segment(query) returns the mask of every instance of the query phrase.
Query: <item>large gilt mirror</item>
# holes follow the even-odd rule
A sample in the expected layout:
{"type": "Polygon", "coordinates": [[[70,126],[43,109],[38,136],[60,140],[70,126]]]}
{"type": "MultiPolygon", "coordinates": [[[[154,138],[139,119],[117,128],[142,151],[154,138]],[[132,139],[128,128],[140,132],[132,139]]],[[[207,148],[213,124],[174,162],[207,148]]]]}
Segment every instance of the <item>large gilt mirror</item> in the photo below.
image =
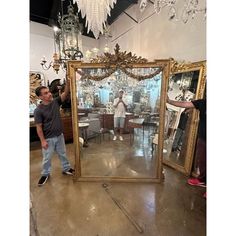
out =
{"type": "MultiPolygon", "coordinates": [[[[199,118],[196,109],[186,109],[177,107],[167,104],[166,109],[165,126],[167,127],[164,139],[164,148],[163,163],[174,168],[188,176],[191,172],[194,158],[199,118]]],[[[206,65],[205,61],[190,63],[179,63],[171,59],[171,69],[169,81],[168,83],[167,94],[171,100],[184,101],[189,101],[203,98],[204,94],[205,84],[206,65]]]]}
{"type": "Polygon", "coordinates": [[[119,45],[115,46],[114,54],[106,53],[102,56],[100,56],[88,63],[75,61],[68,62],[68,73],[71,83],[72,115],[73,123],[73,133],[75,156],[75,174],[74,179],[78,181],[111,181],[134,182],[160,182],[163,178],[162,163],[163,159],[164,127],[165,99],[161,99],[167,88],[167,83],[169,76],[170,60],[157,60],[153,62],[149,62],[145,59],[120,50],[119,45]],[[114,100],[119,96],[120,90],[123,90],[123,100],[126,104],[126,110],[123,129],[117,130],[120,132],[115,141],[114,116],[114,100]],[[157,145],[153,148],[153,140],[156,133],[159,137],[157,145]]]}

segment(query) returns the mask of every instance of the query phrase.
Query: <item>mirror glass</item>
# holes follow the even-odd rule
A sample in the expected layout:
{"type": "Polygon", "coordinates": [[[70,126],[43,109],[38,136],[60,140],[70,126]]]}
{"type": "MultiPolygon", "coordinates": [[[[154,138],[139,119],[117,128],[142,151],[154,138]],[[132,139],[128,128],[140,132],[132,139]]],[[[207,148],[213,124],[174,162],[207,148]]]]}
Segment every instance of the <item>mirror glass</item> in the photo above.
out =
{"type": "MultiPolygon", "coordinates": [[[[167,104],[167,108],[165,118],[165,132],[163,158],[168,161],[172,162],[184,167],[185,165],[186,152],[189,138],[190,134],[190,127],[192,120],[193,113],[193,109],[186,109],[177,107],[167,104]]],[[[199,70],[177,73],[172,75],[169,80],[168,95],[171,100],[182,101],[190,101],[195,99],[199,78],[199,70]]]]}
{"type": "Polygon", "coordinates": [[[158,68],[134,68],[130,69],[126,68],[126,73],[119,69],[115,70],[111,73],[106,68],[82,68],[77,70],[76,77],[76,90],[78,114],[79,136],[83,138],[84,142],[80,157],[81,167],[81,174],[83,177],[90,176],[111,176],[135,178],[151,177],[155,177],[158,156],[155,148],[152,144],[155,135],[158,131],[160,99],[161,93],[162,71],[158,68]],[[115,132],[114,127],[114,116],[115,112],[114,101],[119,95],[119,90],[123,90],[123,94],[122,99],[127,106],[125,116],[123,129],[115,132]],[[141,75],[143,76],[152,74],[155,76],[144,80],[136,79],[141,75]],[[128,75],[130,72],[138,76],[134,78],[128,75]],[[113,140],[116,133],[116,140],[113,140]]]}

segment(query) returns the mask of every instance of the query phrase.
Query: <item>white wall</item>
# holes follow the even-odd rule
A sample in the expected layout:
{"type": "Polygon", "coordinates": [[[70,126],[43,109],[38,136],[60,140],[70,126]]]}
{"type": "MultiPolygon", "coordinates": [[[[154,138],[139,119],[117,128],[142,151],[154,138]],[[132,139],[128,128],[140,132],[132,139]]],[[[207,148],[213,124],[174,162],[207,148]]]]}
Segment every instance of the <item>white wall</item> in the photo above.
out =
{"type": "MultiPolygon", "coordinates": [[[[38,71],[43,73],[45,77],[46,83],[49,79],[49,83],[50,82],[55,79],[59,78],[61,79],[65,78],[65,72],[61,70],[60,70],[58,74],[57,75],[51,67],[49,70],[43,70],[40,64],[41,60],[41,59],[44,55],[49,63],[52,59],[52,57],[54,52],[53,29],[50,27],[46,25],[41,24],[34,22],[30,22],[30,71],[38,71]]],[[[88,37],[82,36],[82,52],[85,53],[85,51],[94,47],[99,47],[98,41],[94,39],[88,37]]]]}
{"type": "MultiPolygon", "coordinates": [[[[139,21],[139,23],[135,22],[123,13],[111,26],[112,34],[112,49],[117,42],[121,47],[121,51],[130,51],[136,54],[136,55],[144,57],[150,60],[157,59],[166,59],[172,57],[177,60],[193,61],[192,62],[206,59],[206,22],[203,18],[203,14],[196,15],[195,19],[190,19],[187,25],[180,21],[168,21],[168,8],[164,8],[159,15],[154,12],[153,4],[149,3],[146,9],[141,14],[138,8],[140,4],[136,4],[125,11],[135,19],[139,21]]],[[[181,0],[177,2],[179,3],[178,14],[180,14],[180,9],[183,9],[184,4],[184,0],[181,0]]],[[[104,41],[100,40],[100,48],[104,47],[104,41]]],[[[204,6],[205,0],[200,3],[204,6]]]]}
{"type": "MultiPolygon", "coordinates": [[[[168,8],[163,9],[159,15],[154,12],[153,4],[149,2],[147,7],[142,14],[139,10],[139,4],[136,4],[125,11],[140,22],[138,23],[135,22],[123,13],[119,17],[111,26],[112,35],[111,42],[111,49],[112,53],[116,43],[118,43],[121,47],[121,51],[132,52],[139,56],[145,57],[150,60],[157,59],[167,59],[171,57],[177,60],[194,61],[206,60],[206,23],[203,19],[203,15],[197,15],[195,19],[191,20],[186,24],[182,22],[173,22],[168,20],[168,8]]],[[[43,72],[45,79],[51,81],[57,78],[63,79],[65,76],[60,69],[58,76],[51,67],[48,71],[42,70],[40,63],[42,56],[45,56],[48,61],[51,59],[54,51],[53,47],[53,31],[51,27],[41,24],[33,22],[30,22],[30,70],[43,72]]],[[[85,55],[86,50],[96,47],[102,51],[105,44],[104,38],[102,36],[98,41],[89,37],[82,36],[82,51],[85,55]]],[[[183,8],[184,0],[178,0],[179,8],[178,10],[183,8]]],[[[205,4],[205,0],[200,3],[205,4]]]]}

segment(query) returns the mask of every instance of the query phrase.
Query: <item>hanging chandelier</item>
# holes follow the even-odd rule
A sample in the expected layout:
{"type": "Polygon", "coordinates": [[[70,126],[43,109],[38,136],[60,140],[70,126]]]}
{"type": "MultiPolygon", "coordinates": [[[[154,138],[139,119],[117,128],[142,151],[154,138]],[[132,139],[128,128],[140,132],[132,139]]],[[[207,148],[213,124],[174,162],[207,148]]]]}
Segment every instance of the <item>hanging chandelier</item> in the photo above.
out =
{"type": "Polygon", "coordinates": [[[81,60],[83,57],[83,53],[81,52],[82,42],[82,24],[79,23],[78,12],[75,16],[73,7],[70,2],[67,14],[63,15],[63,10],[62,13],[62,17],[59,12],[58,19],[59,27],[53,27],[54,33],[54,51],[53,60],[47,65],[47,61],[45,57],[43,57],[40,64],[44,70],[48,70],[51,66],[57,74],[60,69],[60,67],[65,70],[66,66],[66,61],[71,60],[81,60]]]}
{"type": "Polygon", "coordinates": [[[115,6],[113,5],[116,4],[117,0],[73,0],[74,3],[77,2],[79,12],[80,11],[83,18],[86,16],[86,20],[87,34],[91,30],[93,33],[96,39],[98,39],[100,33],[103,34],[103,29],[104,29],[108,14],[110,17],[110,13],[111,9],[115,6]]]}
{"type": "Polygon", "coordinates": [[[110,39],[112,36],[110,29],[110,26],[106,23],[104,28],[103,30],[103,34],[99,37],[103,36],[105,44],[104,47],[99,50],[99,49],[95,47],[87,50],[85,53],[85,59],[87,59],[89,61],[93,59],[94,58],[98,58],[96,57],[100,55],[99,54],[105,53],[109,53],[110,52],[110,48],[111,44],[110,39]]]}
{"type": "Polygon", "coordinates": [[[139,7],[141,12],[142,12],[146,9],[148,2],[152,3],[155,11],[158,15],[164,8],[168,8],[168,19],[171,21],[181,21],[186,24],[189,20],[189,19],[193,19],[195,18],[197,14],[202,13],[204,14],[204,19],[206,19],[206,8],[205,6],[201,7],[199,3],[199,0],[185,0],[185,2],[184,6],[182,10],[178,9],[179,1],[177,0],[154,0],[150,1],[146,0],[141,0],[139,7]],[[177,14],[177,11],[181,12],[180,13],[179,17],[177,14]]]}

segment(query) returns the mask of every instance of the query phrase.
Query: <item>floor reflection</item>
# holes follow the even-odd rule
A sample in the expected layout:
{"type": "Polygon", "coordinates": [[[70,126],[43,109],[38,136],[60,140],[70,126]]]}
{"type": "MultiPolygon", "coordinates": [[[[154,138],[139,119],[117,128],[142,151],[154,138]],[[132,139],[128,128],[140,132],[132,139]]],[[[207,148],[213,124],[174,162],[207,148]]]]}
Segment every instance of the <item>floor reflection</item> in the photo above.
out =
{"type": "Polygon", "coordinates": [[[133,177],[155,177],[155,171],[156,159],[155,155],[152,156],[151,148],[150,131],[145,129],[143,138],[143,130],[142,132],[135,130],[133,142],[130,144],[130,135],[128,134],[123,135],[124,141],[117,140],[113,141],[111,137],[110,139],[106,138],[100,142],[98,142],[94,139],[89,140],[89,148],[83,148],[83,157],[81,161],[82,176],[110,176],[133,177]]]}
{"type": "Polygon", "coordinates": [[[175,163],[181,166],[184,166],[185,159],[184,155],[181,155],[181,150],[172,151],[173,141],[172,139],[169,139],[164,141],[164,147],[166,151],[166,152],[162,153],[164,154],[163,157],[164,159],[175,163]]]}

